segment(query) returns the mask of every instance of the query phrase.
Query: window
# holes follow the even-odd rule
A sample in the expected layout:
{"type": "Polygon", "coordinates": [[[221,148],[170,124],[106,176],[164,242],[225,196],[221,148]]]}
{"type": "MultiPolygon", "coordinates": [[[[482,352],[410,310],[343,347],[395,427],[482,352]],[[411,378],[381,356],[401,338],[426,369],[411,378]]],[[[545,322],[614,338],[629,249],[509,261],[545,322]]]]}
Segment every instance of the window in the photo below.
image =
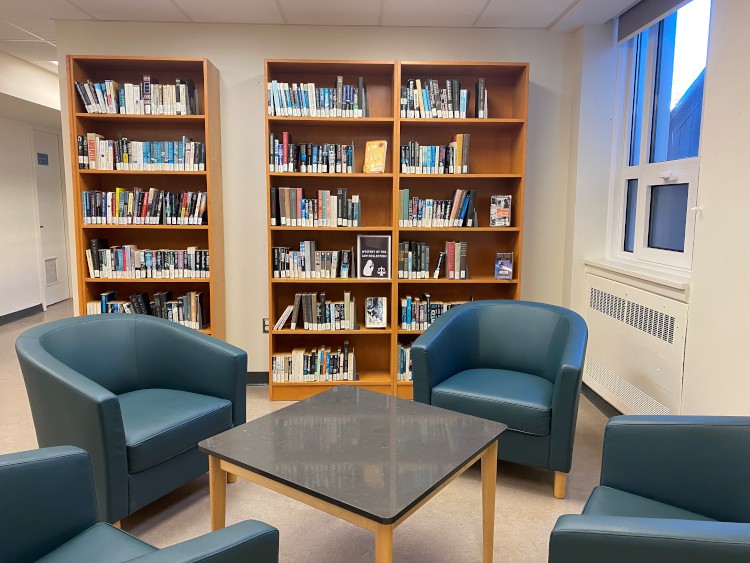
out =
{"type": "Polygon", "coordinates": [[[612,230],[613,247],[618,256],[656,264],[687,269],[691,268],[693,235],[695,219],[704,79],[706,66],[711,0],[693,0],[623,44],[620,55],[624,58],[621,84],[625,90],[622,127],[617,143],[620,149],[612,230]]]}

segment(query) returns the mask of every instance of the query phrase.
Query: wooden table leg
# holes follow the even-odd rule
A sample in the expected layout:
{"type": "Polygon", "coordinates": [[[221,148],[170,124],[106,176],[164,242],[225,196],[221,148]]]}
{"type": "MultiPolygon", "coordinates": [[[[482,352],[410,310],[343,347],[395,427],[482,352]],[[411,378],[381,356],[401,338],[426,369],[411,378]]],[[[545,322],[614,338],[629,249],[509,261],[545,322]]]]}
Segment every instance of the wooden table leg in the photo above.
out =
{"type": "Polygon", "coordinates": [[[227,472],[221,469],[220,464],[220,459],[209,454],[209,477],[210,499],[210,516],[211,530],[214,531],[225,527],[226,505],[227,472]]]}
{"type": "Polygon", "coordinates": [[[498,444],[496,440],[494,443],[487,448],[481,457],[482,495],[483,549],[483,563],[492,563],[493,559],[494,543],[495,496],[496,488],[497,464],[497,454],[498,444]]]}
{"type": "Polygon", "coordinates": [[[376,540],[375,559],[376,563],[392,563],[393,557],[393,525],[379,525],[376,530],[376,540]]]}

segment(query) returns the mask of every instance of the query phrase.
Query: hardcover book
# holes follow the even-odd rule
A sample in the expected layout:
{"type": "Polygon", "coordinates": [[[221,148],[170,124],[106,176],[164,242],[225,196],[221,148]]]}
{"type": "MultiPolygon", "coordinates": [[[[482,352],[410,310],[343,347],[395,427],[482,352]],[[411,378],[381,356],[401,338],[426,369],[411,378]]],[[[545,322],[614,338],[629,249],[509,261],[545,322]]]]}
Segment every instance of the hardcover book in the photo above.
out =
{"type": "Polygon", "coordinates": [[[363,170],[364,173],[382,173],[385,171],[387,148],[387,140],[375,140],[366,142],[363,170]]]}
{"type": "Polygon", "coordinates": [[[508,195],[491,195],[490,216],[490,227],[507,227],[511,226],[511,204],[512,196],[508,195]]]}
{"type": "Polygon", "coordinates": [[[387,297],[367,297],[365,301],[365,328],[386,328],[387,324],[387,297]]]}
{"type": "Polygon", "coordinates": [[[494,275],[495,279],[513,279],[513,252],[497,252],[496,255],[494,275]]]}
{"type": "Polygon", "coordinates": [[[357,267],[358,277],[368,279],[390,279],[391,275],[390,269],[391,263],[391,235],[358,235],[357,240],[357,267]]]}

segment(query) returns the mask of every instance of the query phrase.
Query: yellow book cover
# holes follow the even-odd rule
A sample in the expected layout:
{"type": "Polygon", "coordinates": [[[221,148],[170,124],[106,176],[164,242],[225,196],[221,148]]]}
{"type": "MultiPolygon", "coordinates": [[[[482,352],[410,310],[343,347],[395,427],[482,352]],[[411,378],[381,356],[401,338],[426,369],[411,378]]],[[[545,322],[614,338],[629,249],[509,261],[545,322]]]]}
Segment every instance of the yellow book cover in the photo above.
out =
{"type": "Polygon", "coordinates": [[[387,140],[375,140],[366,142],[363,170],[364,173],[383,173],[385,169],[387,146],[387,140]]]}

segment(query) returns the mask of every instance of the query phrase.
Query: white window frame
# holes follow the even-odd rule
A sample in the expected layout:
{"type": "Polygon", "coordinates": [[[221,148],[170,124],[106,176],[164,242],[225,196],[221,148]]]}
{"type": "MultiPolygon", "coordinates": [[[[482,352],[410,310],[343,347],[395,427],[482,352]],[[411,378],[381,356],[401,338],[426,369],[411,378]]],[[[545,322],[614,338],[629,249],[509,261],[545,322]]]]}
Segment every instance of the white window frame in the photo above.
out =
{"type": "Polygon", "coordinates": [[[648,29],[645,77],[638,165],[629,167],[633,99],[635,84],[634,78],[636,62],[636,38],[629,39],[618,50],[618,90],[614,144],[614,171],[610,202],[610,215],[608,245],[608,255],[619,260],[671,271],[676,270],[689,272],[691,268],[697,204],[698,178],[700,157],[695,157],[650,164],[650,149],[652,136],[654,91],[658,50],[658,23],[648,29]],[[648,234],[652,185],[684,184],[688,185],[684,249],[682,253],[648,247],[648,234]],[[634,179],[638,181],[633,252],[625,252],[624,247],[628,180],[634,179]]]}

